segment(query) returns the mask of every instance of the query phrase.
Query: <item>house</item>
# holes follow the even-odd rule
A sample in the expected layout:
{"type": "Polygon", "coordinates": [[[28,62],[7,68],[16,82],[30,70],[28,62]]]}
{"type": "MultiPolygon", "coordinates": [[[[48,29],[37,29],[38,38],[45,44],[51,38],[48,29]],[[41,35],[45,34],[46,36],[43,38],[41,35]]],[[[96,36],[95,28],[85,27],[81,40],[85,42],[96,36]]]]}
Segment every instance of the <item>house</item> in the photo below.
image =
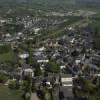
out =
{"type": "Polygon", "coordinates": [[[72,87],[72,82],[73,80],[72,75],[62,75],[61,78],[61,82],[63,87],[72,87]]]}
{"type": "Polygon", "coordinates": [[[38,33],[40,30],[40,28],[35,28],[34,30],[34,34],[38,34],[38,33]]]}
{"type": "Polygon", "coordinates": [[[48,60],[44,60],[40,59],[42,60],[37,60],[38,63],[48,63],[50,61],[48,60]]]}
{"type": "Polygon", "coordinates": [[[64,99],[63,100],[67,100],[68,99],[68,100],[72,100],[73,97],[72,87],[73,87],[73,78],[72,75],[69,74],[69,75],[66,74],[66,75],[61,75],[61,82],[62,82],[62,86],[60,87],[60,91],[62,91],[63,95],[64,95],[64,99]],[[69,99],[70,98],[70,99],[69,99]]]}
{"type": "Polygon", "coordinates": [[[23,75],[26,76],[30,76],[34,77],[34,73],[33,69],[29,68],[23,70],[23,75]]]}
{"type": "Polygon", "coordinates": [[[66,68],[66,66],[65,65],[61,65],[60,68],[61,70],[66,68]]]}
{"type": "Polygon", "coordinates": [[[20,54],[19,57],[19,58],[24,59],[28,58],[29,56],[29,54],[27,53],[22,53],[24,54],[20,54]]]}
{"type": "Polygon", "coordinates": [[[21,32],[18,32],[17,35],[20,36],[24,33],[21,32]]]}

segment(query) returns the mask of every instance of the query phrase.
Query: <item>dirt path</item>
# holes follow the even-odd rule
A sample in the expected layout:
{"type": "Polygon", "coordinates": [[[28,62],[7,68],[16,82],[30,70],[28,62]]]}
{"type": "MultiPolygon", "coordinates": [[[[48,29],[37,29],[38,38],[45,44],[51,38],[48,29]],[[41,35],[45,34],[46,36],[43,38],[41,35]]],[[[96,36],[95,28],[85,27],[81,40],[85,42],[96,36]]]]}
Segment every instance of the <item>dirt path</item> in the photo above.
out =
{"type": "Polygon", "coordinates": [[[36,93],[32,93],[31,96],[30,100],[41,100],[37,97],[36,93]]]}

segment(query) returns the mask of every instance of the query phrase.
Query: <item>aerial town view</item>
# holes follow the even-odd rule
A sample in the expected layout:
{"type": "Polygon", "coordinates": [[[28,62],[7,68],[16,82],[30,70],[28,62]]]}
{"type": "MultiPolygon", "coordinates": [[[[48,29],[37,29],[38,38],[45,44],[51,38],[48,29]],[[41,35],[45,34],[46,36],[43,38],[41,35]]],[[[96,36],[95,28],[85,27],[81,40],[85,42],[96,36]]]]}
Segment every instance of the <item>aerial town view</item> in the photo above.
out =
{"type": "Polygon", "coordinates": [[[100,100],[100,0],[0,0],[0,100],[100,100]]]}

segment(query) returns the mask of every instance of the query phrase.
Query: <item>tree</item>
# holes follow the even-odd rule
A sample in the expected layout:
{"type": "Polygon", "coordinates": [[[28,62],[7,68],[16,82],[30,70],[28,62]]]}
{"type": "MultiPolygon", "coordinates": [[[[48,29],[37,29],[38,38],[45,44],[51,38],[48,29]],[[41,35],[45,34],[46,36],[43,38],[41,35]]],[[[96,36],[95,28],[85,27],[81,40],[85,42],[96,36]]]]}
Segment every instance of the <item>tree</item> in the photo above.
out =
{"type": "Polygon", "coordinates": [[[0,73],[0,83],[4,83],[8,80],[8,76],[4,74],[0,73]]]}
{"type": "Polygon", "coordinates": [[[39,66],[37,67],[36,67],[34,72],[35,76],[39,76],[43,73],[42,72],[40,68],[40,66],[39,66]]]}
{"type": "Polygon", "coordinates": [[[59,100],[63,100],[64,98],[64,93],[61,91],[59,91],[59,100]]]}
{"type": "Polygon", "coordinates": [[[32,81],[31,77],[27,77],[23,82],[23,89],[26,94],[28,92],[31,93],[32,87],[32,81]]]}
{"type": "Polygon", "coordinates": [[[53,100],[53,90],[54,89],[50,88],[49,91],[51,99],[52,100],[53,100]]]}
{"type": "Polygon", "coordinates": [[[58,73],[60,71],[60,67],[58,66],[59,65],[54,62],[50,62],[47,64],[46,71],[54,73],[58,73]]]}
{"type": "Polygon", "coordinates": [[[74,50],[71,54],[71,56],[75,57],[79,55],[79,52],[76,50],[74,50]]]}
{"type": "Polygon", "coordinates": [[[19,81],[10,81],[9,85],[7,86],[11,89],[19,89],[20,87],[20,86],[18,82],[19,81]]]}

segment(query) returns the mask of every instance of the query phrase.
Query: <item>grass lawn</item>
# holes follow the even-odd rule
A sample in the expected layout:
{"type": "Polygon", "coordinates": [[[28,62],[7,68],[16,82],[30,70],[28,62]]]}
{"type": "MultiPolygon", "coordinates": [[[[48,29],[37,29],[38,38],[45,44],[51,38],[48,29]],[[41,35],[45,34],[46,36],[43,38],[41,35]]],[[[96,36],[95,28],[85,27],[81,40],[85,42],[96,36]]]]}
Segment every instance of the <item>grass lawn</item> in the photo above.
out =
{"type": "Polygon", "coordinates": [[[4,46],[0,46],[0,63],[3,62],[9,61],[7,62],[11,61],[15,61],[15,57],[16,59],[14,52],[12,50],[10,45],[2,45],[4,46]]]}
{"type": "Polygon", "coordinates": [[[9,52],[1,54],[0,55],[0,62],[13,61],[15,60],[15,56],[13,52],[11,51],[9,51],[9,52]]]}
{"type": "Polygon", "coordinates": [[[100,20],[96,20],[94,21],[93,22],[93,26],[99,29],[100,32],[100,20]]]}
{"type": "Polygon", "coordinates": [[[23,100],[21,96],[21,94],[22,96],[21,91],[17,90],[11,90],[7,87],[2,85],[0,85],[0,100],[23,100]]]}

